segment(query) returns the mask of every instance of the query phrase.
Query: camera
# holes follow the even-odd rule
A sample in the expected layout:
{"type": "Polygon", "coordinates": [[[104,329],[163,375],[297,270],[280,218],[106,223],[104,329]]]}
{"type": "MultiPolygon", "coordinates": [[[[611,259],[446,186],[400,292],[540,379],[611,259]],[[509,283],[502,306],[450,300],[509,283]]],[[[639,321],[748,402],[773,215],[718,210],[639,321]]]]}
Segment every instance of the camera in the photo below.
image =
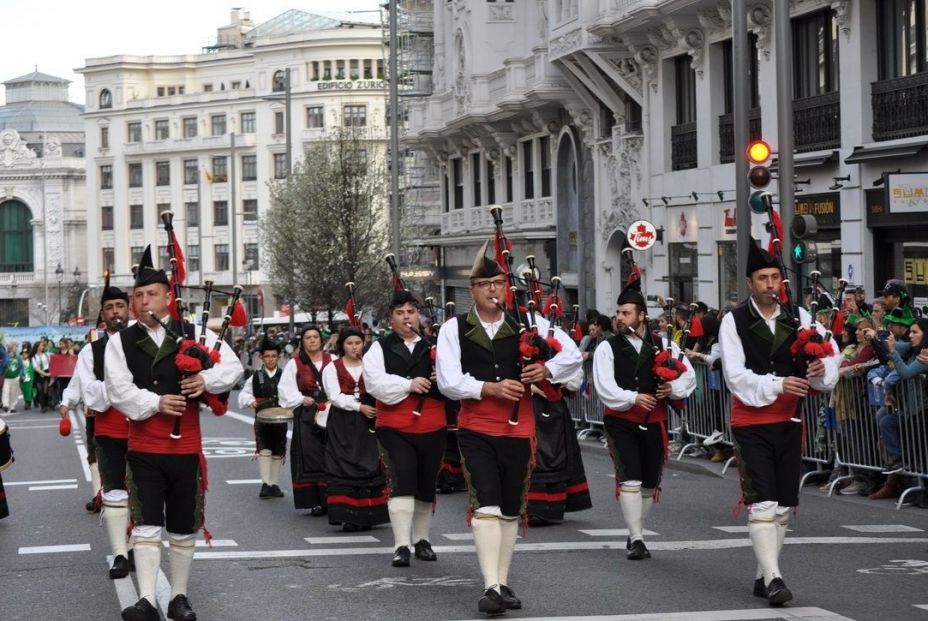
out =
{"type": "Polygon", "coordinates": [[[880,330],[875,333],[876,340],[877,339],[880,341],[884,341],[889,337],[890,333],[888,330],[880,330]]]}

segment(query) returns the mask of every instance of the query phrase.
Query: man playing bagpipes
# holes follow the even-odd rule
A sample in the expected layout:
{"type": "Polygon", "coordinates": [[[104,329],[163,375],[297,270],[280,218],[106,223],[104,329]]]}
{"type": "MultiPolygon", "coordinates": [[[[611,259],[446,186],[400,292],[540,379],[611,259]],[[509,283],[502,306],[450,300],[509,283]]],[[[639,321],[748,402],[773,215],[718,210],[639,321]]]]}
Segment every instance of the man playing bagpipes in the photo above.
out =
{"type": "MultiPolygon", "coordinates": [[[[269,422],[255,418],[254,429],[259,470],[262,482],[259,498],[264,499],[285,497],[279,486],[279,477],[287,447],[287,421],[269,422]]],[[[278,365],[281,350],[280,345],[266,338],[262,340],[259,348],[262,365],[245,383],[239,394],[239,407],[253,409],[257,412],[270,408],[279,408],[278,386],[283,374],[278,365]]]]}
{"type": "MultiPolygon", "coordinates": [[[[132,298],[139,321],[108,340],[105,352],[104,377],[107,393],[112,405],[130,419],[126,479],[135,545],[135,561],[140,600],[122,611],[124,621],[158,621],[155,591],[161,556],[161,530],[166,526],[169,542],[171,597],[167,618],[188,621],[196,619],[186,595],[195,547],[194,533],[203,526],[206,484],[205,460],[202,451],[198,398],[204,395],[214,408],[223,411],[214,397],[230,390],[243,374],[242,365],[230,347],[204,326],[204,346],[218,351],[201,372],[186,375],[179,367],[181,353],[194,359],[190,344],[195,332],[181,320],[171,320],[170,305],[178,303],[165,271],[154,268],[149,245],[144,252],[137,272],[132,298]]],[[[175,284],[180,281],[174,268],[175,284]]]]}
{"type": "MultiPolygon", "coordinates": [[[[535,362],[523,366],[519,348],[521,322],[511,310],[504,312],[501,303],[513,281],[499,263],[486,255],[486,242],[478,252],[470,274],[471,292],[474,304],[470,311],[444,322],[439,334],[436,366],[438,387],[446,397],[461,401],[458,437],[463,469],[469,492],[469,516],[485,591],[478,604],[478,611],[492,615],[521,607],[521,603],[509,586],[509,573],[520,517],[524,516],[535,438],[531,393],[525,386],[543,381],[562,382],[576,375],[582,363],[577,348],[564,348],[545,363],[535,362]]],[[[549,323],[538,316],[535,324],[540,333],[547,333],[549,323]]]]}
{"type": "Polygon", "coordinates": [[[593,367],[594,382],[604,405],[604,428],[606,440],[615,468],[616,493],[629,535],[626,546],[628,560],[651,558],[643,539],[644,524],[654,503],[658,499],[663,466],[667,455],[667,401],[683,399],[696,390],[695,372],[677,346],[649,328],[646,313],[646,302],[641,290],[641,276],[634,276],[617,298],[616,335],[600,343],[594,352],[593,367]]]}
{"type": "MultiPolygon", "coordinates": [[[[798,505],[801,459],[802,423],[798,416],[802,401],[811,390],[831,391],[837,382],[840,357],[837,347],[821,325],[812,325],[808,312],[791,304],[783,263],[778,257],[762,249],[752,240],[749,249],[746,274],[751,296],[722,319],[719,336],[723,373],[732,396],[731,423],[741,479],[742,499],[749,509],[749,533],[758,565],[753,595],[767,598],[771,605],[781,605],[793,596],[782,580],[778,564],[791,512],[798,505]]],[[[775,234],[774,247],[779,245],[779,236],[775,234]]]]}

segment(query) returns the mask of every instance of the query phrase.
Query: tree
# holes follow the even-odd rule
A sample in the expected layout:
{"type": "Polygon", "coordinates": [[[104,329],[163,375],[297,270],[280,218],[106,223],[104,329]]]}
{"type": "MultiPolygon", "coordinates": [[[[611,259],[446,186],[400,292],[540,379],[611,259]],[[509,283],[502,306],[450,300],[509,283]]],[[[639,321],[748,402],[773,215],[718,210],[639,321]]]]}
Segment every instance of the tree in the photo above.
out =
{"type": "Polygon", "coordinates": [[[267,259],[269,277],[279,294],[309,312],[327,312],[330,319],[334,311],[343,308],[346,300],[345,282],[355,282],[359,304],[367,308],[380,308],[385,302],[389,287],[383,258],[387,250],[388,235],[386,199],[388,192],[384,143],[365,134],[365,128],[342,128],[332,132],[323,140],[312,144],[287,180],[270,182],[271,205],[260,220],[259,235],[263,254],[267,259]]]}

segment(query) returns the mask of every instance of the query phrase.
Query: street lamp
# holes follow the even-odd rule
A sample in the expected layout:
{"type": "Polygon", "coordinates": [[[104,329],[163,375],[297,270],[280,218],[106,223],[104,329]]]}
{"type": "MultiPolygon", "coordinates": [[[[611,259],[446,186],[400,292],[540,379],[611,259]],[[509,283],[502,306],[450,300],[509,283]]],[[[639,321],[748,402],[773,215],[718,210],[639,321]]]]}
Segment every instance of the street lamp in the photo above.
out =
{"type": "Polygon", "coordinates": [[[81,273],[78,267],[75,267],[75,268],[73,273],[75,281],[74,279],[75,286],[76,285],[80,284],[80,275],[81,273]]]}
{"type": "Polygon", "coordinates": [[[58,263],[55,273],[56,274],[58,289],[58,324],[61,325],[61,310],[62,306],[61,299],[61,288],[64,272],[64,271],[60,263],[58,263]]]}
{"type": "Polygon", "coordinates": [[[48,326],[48,316],[49,310],[47,305],[41,302],[35,304],[39,310],[44,312],[44,325],[48,326]]]}

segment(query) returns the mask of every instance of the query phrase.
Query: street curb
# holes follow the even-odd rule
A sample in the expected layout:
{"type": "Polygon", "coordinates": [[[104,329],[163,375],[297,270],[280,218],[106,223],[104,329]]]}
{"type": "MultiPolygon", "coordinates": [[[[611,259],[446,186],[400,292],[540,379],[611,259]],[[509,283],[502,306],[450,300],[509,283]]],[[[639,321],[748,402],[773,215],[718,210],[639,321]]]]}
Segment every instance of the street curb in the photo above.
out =
{"type": "MultiPolygon", "coordinates": [[[[708,464],[701,463],[685,458],[679,461],[673,455],[665,463],[665,469],[687,472],[693,474],[708,476],[722,479],[727,478],[722,473],[708,464]]],[[[606,452],[603,444],[598,440],[580,440],[579,443],[582,451],[591,452],[606,452]]]]}

